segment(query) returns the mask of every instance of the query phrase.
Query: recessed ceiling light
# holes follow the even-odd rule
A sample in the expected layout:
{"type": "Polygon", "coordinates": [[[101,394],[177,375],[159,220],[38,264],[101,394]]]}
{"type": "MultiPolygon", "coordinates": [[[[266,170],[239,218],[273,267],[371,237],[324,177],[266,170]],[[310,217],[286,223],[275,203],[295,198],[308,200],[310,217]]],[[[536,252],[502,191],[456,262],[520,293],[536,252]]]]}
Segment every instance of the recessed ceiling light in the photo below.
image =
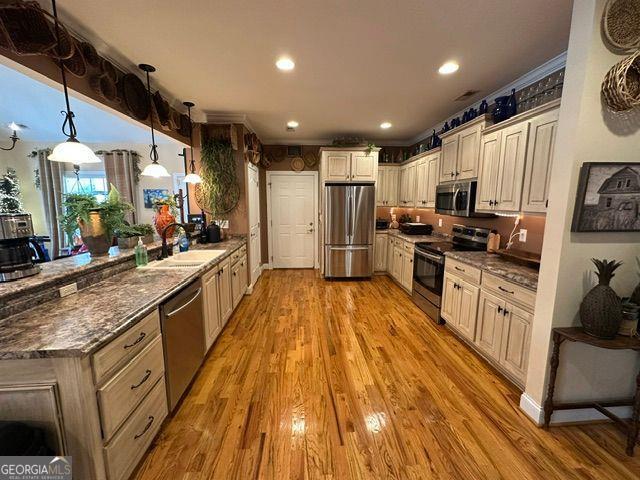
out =
{"type": "Polygon", "coordinates": [[[392,127],[392,124],[389,122],[384,122],[380,124],[380,128],[384,129],[388,129],[392,127]]]}
{"type": "Polygon", "coordinates": [[[296,128],[300,125],[299,124],[297,121],[293,120],[288,122],[287,123],[287,127],[292,128],[296,128]]]}
{"type": "Polygon", "coordinates": [[[278,69],[285,71],[289,71],[294,69],[295,65],[294,61],[291,58],[287,57],[281,57],[276,61],[276,65],[278,69]]]}
{"type": "Polygon", "coordinates": [[[438,70],[439,73],[444,75],[451,74],[455,72],[459,69],[459,65],[455,62],[450,61],[443,64],[438,70]]]}

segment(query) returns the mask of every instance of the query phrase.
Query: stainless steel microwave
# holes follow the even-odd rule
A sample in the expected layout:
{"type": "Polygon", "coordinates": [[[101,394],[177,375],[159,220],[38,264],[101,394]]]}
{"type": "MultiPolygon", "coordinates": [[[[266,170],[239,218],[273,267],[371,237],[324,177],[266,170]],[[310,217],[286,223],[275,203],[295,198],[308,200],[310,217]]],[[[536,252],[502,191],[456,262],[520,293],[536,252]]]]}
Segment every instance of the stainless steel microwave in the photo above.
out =
{"type": "Polygon", "coordinates": [[[463,217],[489,217],[493,216],[492,214],[480,213],[475,212],[477,181],[466,181],[442,185],[438,185],[436,189],[436,195],[435,212],[441,214],[463,217]]]}

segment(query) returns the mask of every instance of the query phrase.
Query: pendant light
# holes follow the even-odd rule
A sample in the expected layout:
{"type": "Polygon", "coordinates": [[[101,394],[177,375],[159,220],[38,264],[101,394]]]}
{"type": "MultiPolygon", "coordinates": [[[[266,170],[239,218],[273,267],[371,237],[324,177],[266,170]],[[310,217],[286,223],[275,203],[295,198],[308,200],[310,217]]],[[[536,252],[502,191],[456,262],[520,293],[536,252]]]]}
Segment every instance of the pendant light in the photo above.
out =
{"type": "MultiPolygon", "coordinates": [[[[65,68],[62,61],[59,61],[61,72],[63,89],[65,98],[66,111],[61,112],[65,117],[62,128],[63,134],[68,137],[66,141],[57,145],[48,157],[50,161],[64,162],[78,165],[88,163],[100,163],[99,159],[91,149],[77,140],[77,131],[73,119],[75,114],[71,111],[69,99],[65,68]]],[[[52,7],[54,19],[57,45],[60,45],[60,29],[58,21],[56,4],[55,0],[52,0],[52,7]]]]}
{"type": "MultiPolygon", "coordinates": [[[[155,136],[153,118],[153,113],[151,113],[150,118],[151,138],[152,142],[150,154],[151,163],[145,167],[141,173],[141,175],[157,178],[164,177],[170,177],[170,175],[166,168],[158,163],[158,159],[157,146],[155,142],[155,136]]],[[[149,74],[156,71],[155,67],[147,64],[140,64],[138,67],[146,73],[146,77],[148,94],[150,105],[152,105],[153,100],[152,98],[150,84],[150,76],[149,74]]]]}
{"type": "Polygon", "coordinates": [[[185,177],[183,182],[194,184],[202,183],[202,178],[196,173],[195,168],[195,163],[193,155],[193,127],[191,121],[191,108],[196,104],[187,101],[182,103],[187,107],[188,111],[188,115],[190,124],[190,133],[189,131],[191,156],[190,165],[190,171],[185,177]]]}

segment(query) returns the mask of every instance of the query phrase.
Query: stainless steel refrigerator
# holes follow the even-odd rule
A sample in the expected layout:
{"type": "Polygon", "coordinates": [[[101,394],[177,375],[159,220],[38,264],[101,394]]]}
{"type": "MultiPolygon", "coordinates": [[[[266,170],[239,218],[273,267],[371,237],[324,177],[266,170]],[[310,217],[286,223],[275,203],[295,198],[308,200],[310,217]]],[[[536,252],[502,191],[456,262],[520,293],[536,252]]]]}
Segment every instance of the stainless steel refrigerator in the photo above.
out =
{"type": "Polygon", "coordinates": [[[325,189],[325,218],[324,245],[325,277],[368,277],[372,275],[374,261],[373,252],[375,221],[375,188],[373,184],[326,184],[325,189]]]}

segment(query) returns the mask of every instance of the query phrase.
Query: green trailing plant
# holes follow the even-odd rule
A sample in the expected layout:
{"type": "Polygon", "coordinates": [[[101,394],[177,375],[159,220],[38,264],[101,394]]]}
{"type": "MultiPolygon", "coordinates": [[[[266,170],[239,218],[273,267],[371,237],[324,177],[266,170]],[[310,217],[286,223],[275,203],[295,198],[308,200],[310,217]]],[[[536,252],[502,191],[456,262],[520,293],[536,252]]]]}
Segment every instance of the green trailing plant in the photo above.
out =
{"type": "Polygon", "coordinates": [[[198,187],[196,194],[198,202],[202,209],[210,213],[215,217],[219,217],[233,211],[238,204],[240,197],[240,188],[236,173],[236,162],[233,149],[229,141],[214,139],[208,139],[203,142],[201,154],[201,176],[203,181],[198,187]]]}
{"type": "Polygon", "coordinates": [[[113,238],[116,230],[126,225],[125,220],[126,213],[133,210],[133,206],[127,202],[122,201],[119,191],[111,184],[109,193],[106,199],[101,203],[92,195],[88,194],[69,194],[65,195],[63,203],[65,211],[60,221],[62,228],[71,242],[78,227],[78,221],[81,220],[88,223],[90,214],[93,210],[98,212],[105,232],[105,237],[109,239],[113,238]]]}
{"type": "Polygon", "coordinates": [[[154,234],[154,227],[150,224],[135,224],[133,225],[124,225],[117,228],[116,232],[116,237],[121,238],[142,237],[154,234]]]}

